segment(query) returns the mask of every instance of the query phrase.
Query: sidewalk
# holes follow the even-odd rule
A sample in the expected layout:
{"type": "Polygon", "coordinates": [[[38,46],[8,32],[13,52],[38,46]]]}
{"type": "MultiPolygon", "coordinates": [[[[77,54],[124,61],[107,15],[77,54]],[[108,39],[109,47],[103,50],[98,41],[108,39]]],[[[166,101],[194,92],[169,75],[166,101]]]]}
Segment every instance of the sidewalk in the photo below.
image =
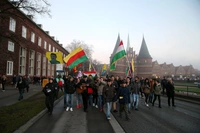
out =
{"type": "MultiPolygon", "coordinates": [[[[19,91],[15,88],[10,85],[9,85],[5,87],[5,91],[3,93],[1,89],[0,94],[0,108],[4,106],[8,106],[16,103],[19,102],[18,99],[19,95],[19,91]]],[[[27,93],[25,90],[24,95],[24,99],[26,99],[40,91],[42,91],[42,87],[38,85],[34,85],[30,84],[29,92],[27,93]]]]}

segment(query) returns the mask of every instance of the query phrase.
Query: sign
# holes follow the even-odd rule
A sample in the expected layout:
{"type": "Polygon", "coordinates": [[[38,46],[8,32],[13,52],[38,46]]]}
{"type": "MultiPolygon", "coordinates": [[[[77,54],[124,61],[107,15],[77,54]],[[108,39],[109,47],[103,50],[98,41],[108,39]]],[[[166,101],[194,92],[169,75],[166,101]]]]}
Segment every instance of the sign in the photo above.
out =
{"type": "Polygon", "coordinates": [[[56,71],[63,71],[63,64],[56,64],[56,71]]]}
{"type": "Polygon", "coordinates": [[[42,87],[43,89],[48,82],[49,84],[49,80],[47,79],[43,79],[42,83],[42,87]]]}

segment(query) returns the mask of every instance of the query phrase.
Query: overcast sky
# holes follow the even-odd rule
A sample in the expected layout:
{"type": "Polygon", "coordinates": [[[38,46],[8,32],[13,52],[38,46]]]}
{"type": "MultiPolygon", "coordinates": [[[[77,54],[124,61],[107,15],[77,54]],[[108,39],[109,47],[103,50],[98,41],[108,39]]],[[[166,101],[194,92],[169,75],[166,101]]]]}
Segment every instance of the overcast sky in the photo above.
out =
{"type": "Polygon", "coordinates": [[[183,65],[193,65],[193,67],[200,70],[200,0],[48,0],[51,4],[51,10],[52,18],[45,16],[36,16],[36,23],[42,24],[45,31],[50,31],[50,36],[55,36],[64,47],[71,43],[74,39],[84,41],[86,44],[93,45],[93,59],[97,59],[102,63],[109,63],[109,58],[113,50],[119,33],[120,37],[123,41],[126,49],[128,34],[130,39],[130,45],[136,52],[138,54],[142,42],[143,34],[145,39],[149,52],[153,59],[153,61],[157,60],[160,64],[165,62],[168,64],[172,63],[176,66],[183,65]]]}

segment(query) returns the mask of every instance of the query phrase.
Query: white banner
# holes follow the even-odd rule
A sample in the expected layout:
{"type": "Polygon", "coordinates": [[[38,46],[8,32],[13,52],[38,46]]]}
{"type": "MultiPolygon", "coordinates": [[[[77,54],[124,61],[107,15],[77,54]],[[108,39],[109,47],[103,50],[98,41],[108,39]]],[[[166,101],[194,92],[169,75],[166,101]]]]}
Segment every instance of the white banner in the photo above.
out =
{"type": "Polygon", "coordinates": [[[56,71],[59,70],[63,71],[63,64],[56,64],[56,71]]]}

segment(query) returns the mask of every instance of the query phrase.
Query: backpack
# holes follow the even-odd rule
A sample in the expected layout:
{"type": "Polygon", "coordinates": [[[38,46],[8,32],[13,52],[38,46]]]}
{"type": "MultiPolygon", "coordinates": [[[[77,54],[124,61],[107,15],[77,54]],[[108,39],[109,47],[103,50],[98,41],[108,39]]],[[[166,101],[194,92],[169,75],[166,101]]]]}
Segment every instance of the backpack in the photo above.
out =
{"type": "Polygon", "coordinates": [[[58,81],[58,85],[60,88],[63,84],[62,85],[62,80],[60,80],[58,81]]]}

